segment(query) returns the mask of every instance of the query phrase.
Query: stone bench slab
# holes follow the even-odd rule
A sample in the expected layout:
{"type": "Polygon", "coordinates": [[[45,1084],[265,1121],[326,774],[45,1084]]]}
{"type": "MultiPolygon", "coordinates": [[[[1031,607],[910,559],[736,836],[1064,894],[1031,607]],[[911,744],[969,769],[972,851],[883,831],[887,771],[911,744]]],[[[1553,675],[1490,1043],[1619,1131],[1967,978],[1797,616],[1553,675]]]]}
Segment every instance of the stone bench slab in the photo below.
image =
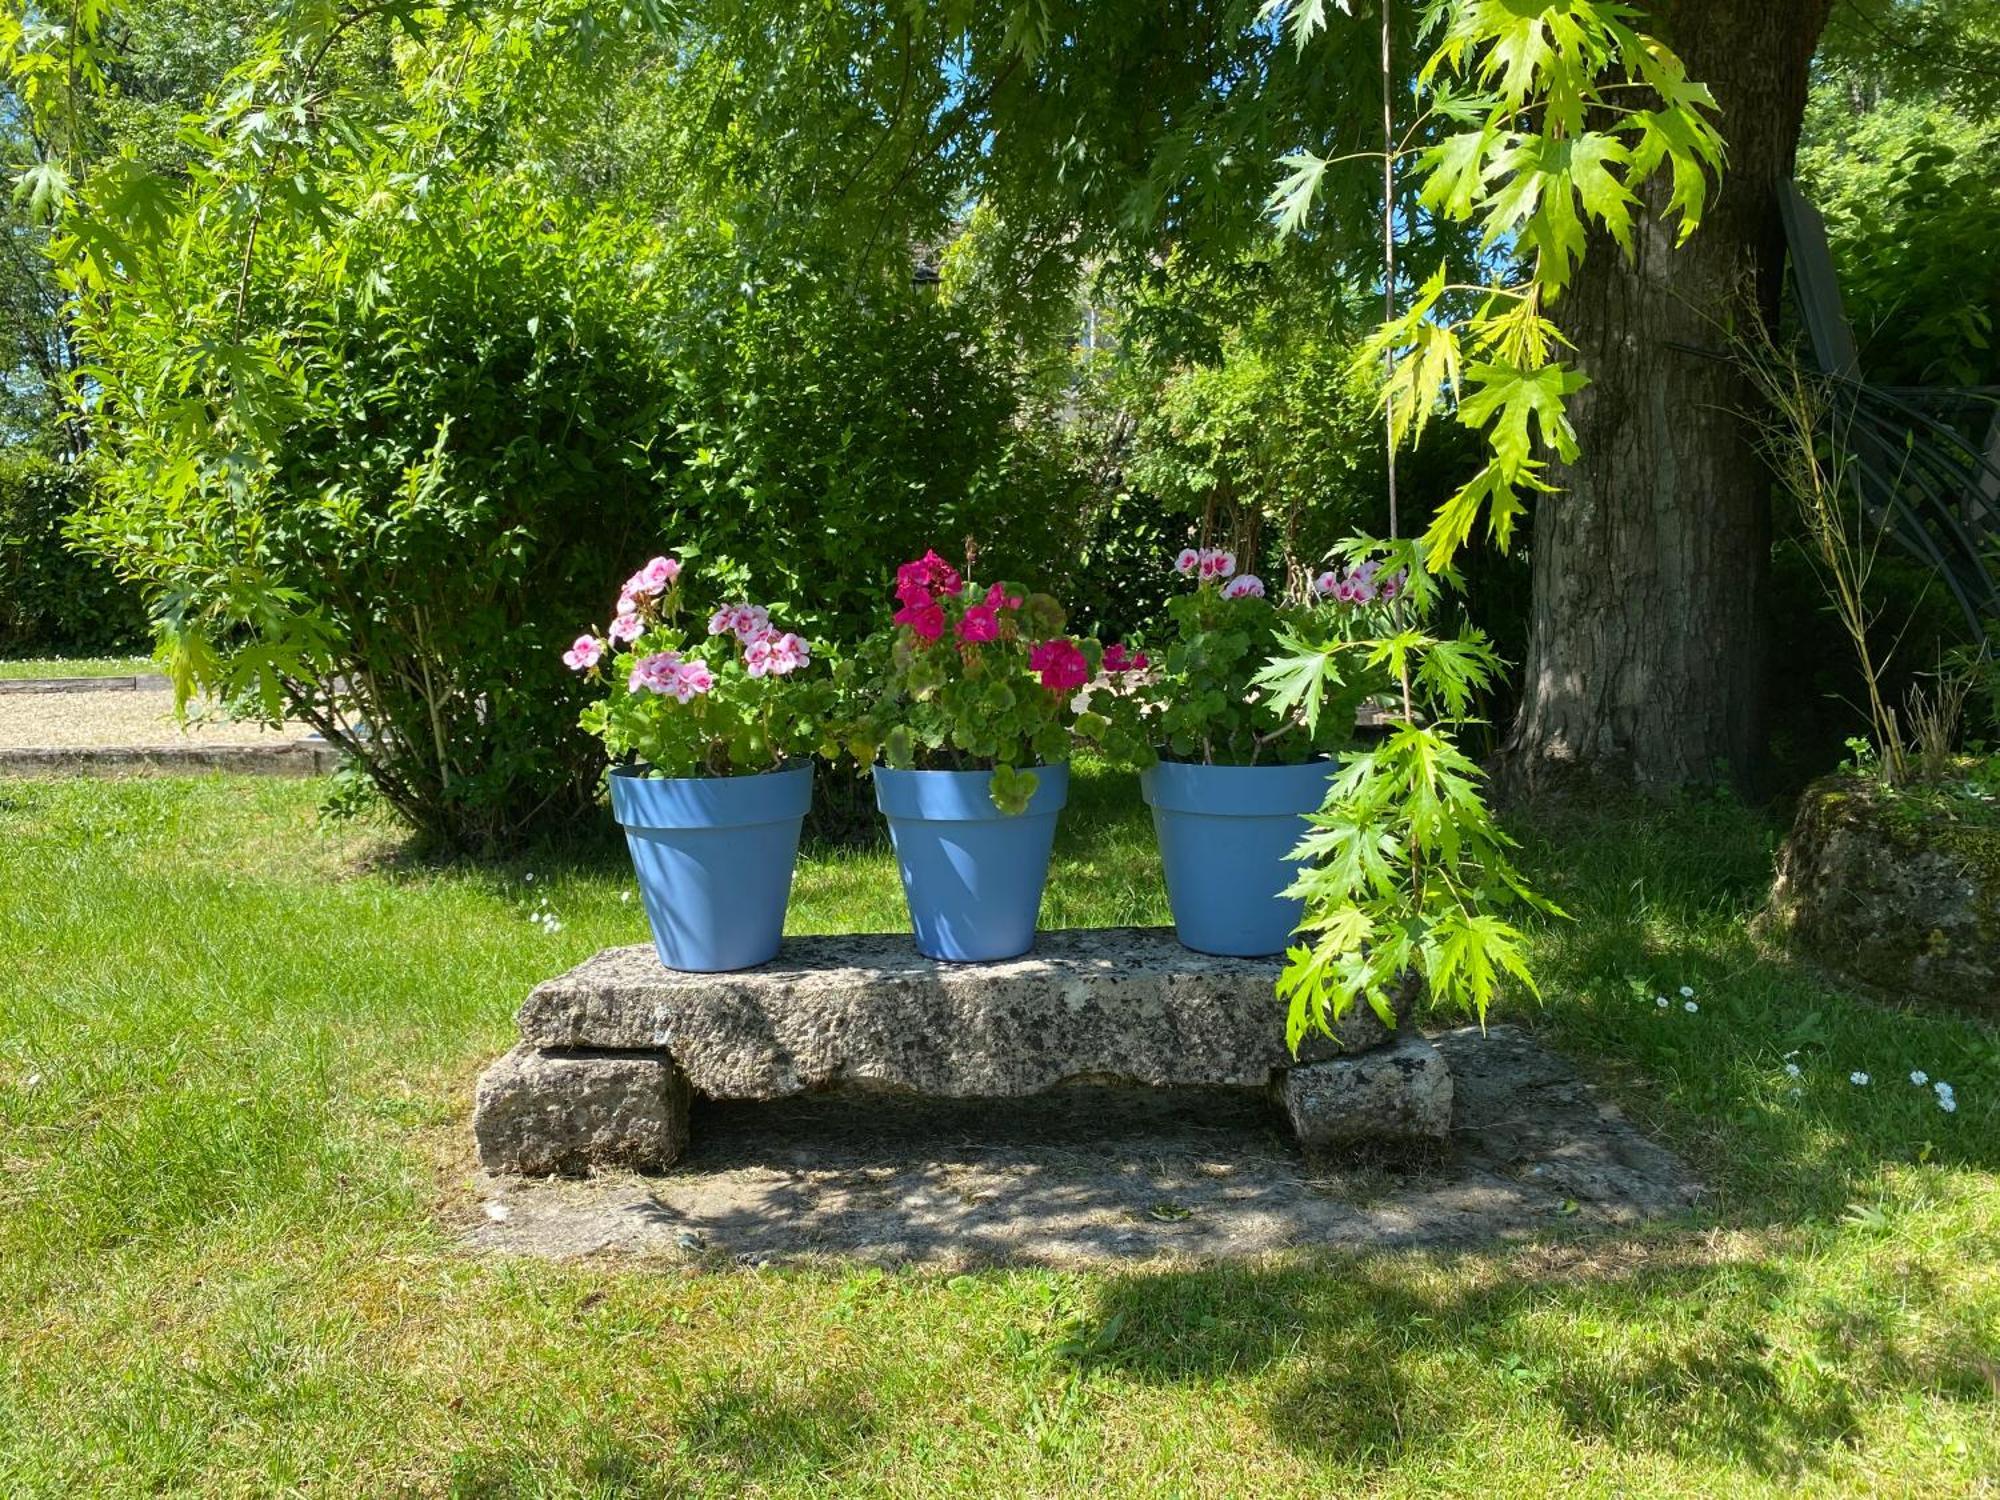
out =
{"type": "Polygon", "coordinates": [[[1273,992],[1278,962],[1205,956],[1182,948],[1168,928],[1046,931],[1029,956],[996,964],[952,965],[921,957],[905,934],[793,938],[767,966],[731,974],[686,974],[664,969],[649,945],[611,949],[533,990],[517,1016],[523,1045],[543,1051],[668,1053],[696,1093],[714,1099],[766,1100],[840,1086],[879,1086],[944,1097],[999,1098],[1039,1093],[1070,1081],[1120,1081],[1153,1086],[1268,1086],[1277,1070],[1373,1049],[1395,1035],[1365,1006],[1345,1018],[1337,1043],[1319,1038],[1294,1058],[1284,1044],[1284,1008],[1273,992]]]}

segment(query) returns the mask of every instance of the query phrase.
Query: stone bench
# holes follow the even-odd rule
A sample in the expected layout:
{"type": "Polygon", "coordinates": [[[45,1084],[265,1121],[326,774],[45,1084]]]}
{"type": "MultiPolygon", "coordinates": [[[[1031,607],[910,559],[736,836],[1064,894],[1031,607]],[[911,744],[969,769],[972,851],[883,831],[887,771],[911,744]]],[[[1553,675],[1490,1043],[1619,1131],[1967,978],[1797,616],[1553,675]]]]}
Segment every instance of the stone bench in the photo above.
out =
{"type": "Polygon", "coordinates": [[[688,1147],[690,1099],[767,1100],[826,1090],[889,1090],[943,1098],[1006,1100],[1074,1084],[1269,1090],[1307,1149],[1320,1151],[1368,1140],[1406,1141],[1441,1137],[1450,1124],[1451,1080],[1441,1055],[1412,1028],[1389,1029],[1365,1006],[1343,1020],[1339,1040],[1315,1039],[1294,1060],[1284,1044],[1284,1009],[1273,993],[1276,962],[1207,956],[1182,948],[1167,928],[1046,931],[1028,956],[995,964],[952,965],[919,956],[905,934],[794,938],[771,964],[739,973],[704,975],[667,971],[647,944],[608,950],[532,991],[517,1015],[521,1043],[484,1073],[476,1091],[474,1130],[482,1165],[495,1172],[532,1175],[603,1168],[665,1169],[688,1147]]]}

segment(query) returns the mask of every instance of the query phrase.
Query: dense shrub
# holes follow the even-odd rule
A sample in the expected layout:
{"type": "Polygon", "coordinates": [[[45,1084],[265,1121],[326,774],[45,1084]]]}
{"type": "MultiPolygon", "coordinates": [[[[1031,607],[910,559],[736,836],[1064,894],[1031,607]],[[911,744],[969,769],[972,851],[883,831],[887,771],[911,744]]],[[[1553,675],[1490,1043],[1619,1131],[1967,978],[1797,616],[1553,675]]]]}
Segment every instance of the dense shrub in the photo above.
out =
{"type": "Polygon", "coordinates": [[[23,448],[0,452],[0,656],[108,653],[136,649],[148,638],[148,623],[134,591],[121,583],[108,565],[71,550],[65,528],[88,496],[93,479],[91,468],[23,448]]]}
{"type": "Polygon", "coordinates": [[[1007,479],[1013,392],[961,319],[907,284],[852,286],[832,268],[794,259],[759,267],[722,227],[684,225],[668,240],[617,212],[554,202],[518,179],[471,176],[428,186],[418,215],[362,213],[334,246],[315,233],[267,227],[256,253],[239,342],[273,353],[269,369],[224,364],[189,400],[246,414],[200,433],[148,395],[164,371],[183,368],[202,331],[177,321],[179,308],[217,305],[235,267],[219,258],[164,263],[167,289],[110,299],[90,335],[107,370],[111,481],[83,525],[98,553],[137,573],[179,631],[190,666],[243,699],[309,719],[348,745],[405,817],[450,843],[492,844],[587,803],[602,761],[576,726],[581,700],[558,654],[583,624],[603,621],[633,557],[669,549],[773,603],[815,636],[851,638],[878,612],[896,561],[972,536],[1016,577],[1045,572],[1067,540],[1014,501],[1007,479]]]}

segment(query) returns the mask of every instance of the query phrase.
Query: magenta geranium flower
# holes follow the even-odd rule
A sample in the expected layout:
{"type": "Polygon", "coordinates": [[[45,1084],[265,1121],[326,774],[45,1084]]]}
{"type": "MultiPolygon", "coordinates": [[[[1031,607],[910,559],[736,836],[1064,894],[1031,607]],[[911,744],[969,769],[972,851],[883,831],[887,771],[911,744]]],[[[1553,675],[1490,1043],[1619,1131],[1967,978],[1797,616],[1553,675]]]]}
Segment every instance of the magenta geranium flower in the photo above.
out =
{"type": "Polygon", "coordinates": [[[907,605],[916,602],[919,595],[927,597],[933,593],[955,596],[963,590],[961,575],[932,550],[928,550],[921,558],[898,567],[896,591],[898,598],[907,605]]]}
{"type": "Polygon", "coordinates": [[[1144,653],[1131,653],[1123,643],[1113,643],[1105,648],[1102,659],[1103,669],[1108,673],[1118,674],[1143,669],[1149,665],[1149,659],[1144,653]]]}
{"type": "Polygon", "coordinates": [[[998,638],[1000,628],[997,607],[989,605],[975,605],[968,608],[957,624],[956,631],[958,638],[962,641],[973,644],[989,642],[998,638]]]}
{"type": "Polygon", "coordinates": [[[903,607],[891,617],[895,623],[907,626],[917,635],[927,641],[936,641],[943,632],[945,620],[943,609],[928,592],[904,601],[903,607]]]}
{"type": "Polygon", "coordinates": [[[1076,644],[1067,638],[1059,638],[1036,645],[1030,653],[1029,668],[1040,675],[1042,686],[1054,691],[1072,691],[1086,685],[1089,675],[1088,661],[1076,644]]]}

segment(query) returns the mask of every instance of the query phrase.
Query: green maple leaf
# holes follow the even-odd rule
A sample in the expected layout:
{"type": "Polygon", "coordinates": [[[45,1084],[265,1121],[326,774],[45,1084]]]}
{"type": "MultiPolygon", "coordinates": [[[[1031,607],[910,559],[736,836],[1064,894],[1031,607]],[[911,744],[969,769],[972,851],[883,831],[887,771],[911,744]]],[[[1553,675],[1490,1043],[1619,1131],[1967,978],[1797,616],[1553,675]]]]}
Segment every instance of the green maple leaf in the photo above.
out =
{"type": "Polygon", "coordinates": [[[1327,164],[1325,160],[1311,152],[1295,151],[1280,158],[1281,164],[1293,170],[1273,191],[1267,200],[1266,211],[1273,219],[1277,233],[1282,239],[1303,227],[1327,164]]]}
{"type": "Polygon", "coordinates": [[[1490,363],[1473,364],[1466,372],[1467,383],[1473,388],[1460,405],[1459,418],[1468,428],[1489,428],[1488,436],[1501,471],[1511,482],[1527,469],[1537,434],[1564,462],[1574,461],[1579,451],[1565,408],[1566,399],[1587,385],[1587,378],[1556,360],[1533,369],[1490,363]]]}

